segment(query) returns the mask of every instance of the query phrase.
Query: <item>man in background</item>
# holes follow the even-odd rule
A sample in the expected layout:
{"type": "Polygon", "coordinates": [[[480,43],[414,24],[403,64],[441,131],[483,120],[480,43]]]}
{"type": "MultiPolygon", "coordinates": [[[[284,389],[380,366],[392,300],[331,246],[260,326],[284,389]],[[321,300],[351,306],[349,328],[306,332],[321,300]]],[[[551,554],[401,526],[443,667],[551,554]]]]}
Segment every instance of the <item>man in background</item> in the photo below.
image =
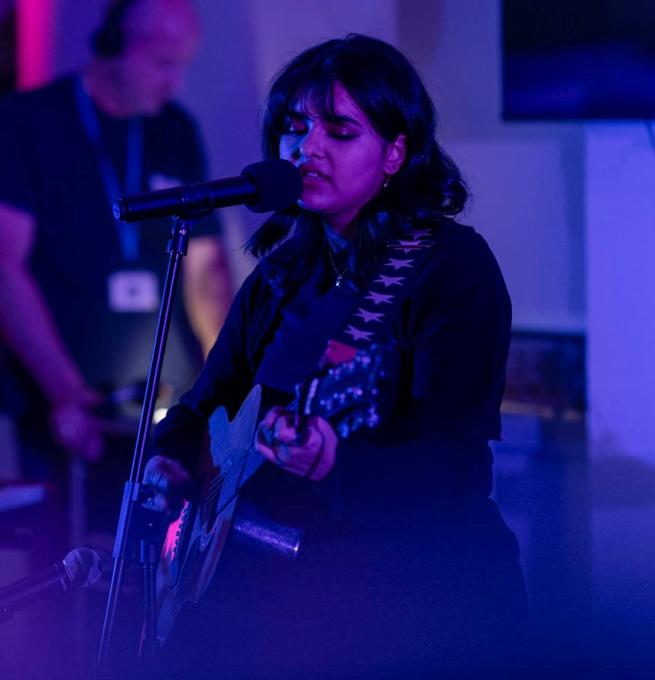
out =
{"type": "MultiPolygon", "coordinates": [[[[51,478],[55,468],[65,468],[66,452],[96,462],[107,448],[99,414],[112,391],[143,380],[149,363],[167,259],[165,251],[170,225],[166,220],[127,225],[114,221],[110,205],[118,196],[206,180],[204,158],[196,126],[186,111],[172,100],[199,45],[199,21],[191,0],[119,0],[110,5],[103,25],[93,36],[94,57],[82,74],[65,77],[46,87],[6,98],[0,106],[0,331],[8,353],[4,399],[14,417],[27,478],[51,478]]],[[[161,381],[179,392],[187,388],[221,325],[231,298],[228,270],[213,218],[198,221],[183,268],[183,295],[176,305],[161,381]]]]}

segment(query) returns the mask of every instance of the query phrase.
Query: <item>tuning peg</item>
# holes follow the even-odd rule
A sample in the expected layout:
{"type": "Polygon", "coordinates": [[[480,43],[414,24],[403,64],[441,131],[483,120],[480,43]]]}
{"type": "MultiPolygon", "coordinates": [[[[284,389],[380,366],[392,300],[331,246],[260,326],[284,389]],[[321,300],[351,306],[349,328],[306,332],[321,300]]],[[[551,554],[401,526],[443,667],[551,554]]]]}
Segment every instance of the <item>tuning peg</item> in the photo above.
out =
{"type": "Polygon", "coordinates": [[[350,433],[349,426],[345,420],[340,422],[337,426],[337,432],[340,438],[344,439],[348,438],[350,433]]]}
{"type": "Polygon", "coordinates": [[[379,424],[380,420],[379,414],[377,412],[375,406],[371,406],[368,410],[367,419],[367,426],[371,428],[375,427],[379,424]]]}

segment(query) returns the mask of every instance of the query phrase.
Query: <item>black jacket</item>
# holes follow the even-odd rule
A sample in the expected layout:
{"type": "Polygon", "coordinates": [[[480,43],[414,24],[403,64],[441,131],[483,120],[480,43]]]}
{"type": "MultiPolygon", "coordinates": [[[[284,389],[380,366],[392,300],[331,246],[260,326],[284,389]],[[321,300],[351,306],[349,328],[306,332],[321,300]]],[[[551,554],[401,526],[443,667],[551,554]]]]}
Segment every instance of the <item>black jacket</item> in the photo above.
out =
{"type": "MultiPolygon", "coordinates": [[[[413,288],[394,315],[390,330],[397,343],[401,370],[392,418],[377,432],[371,432],[339,447],[344,452],[356,446],[357,469],[370,480],[366,459],[381,461],[379,475],[392,469],[390,484],[397,480],[398,471],[384,461],[410,460],[406,473],[414,479],[433,476],[426,467],[437,466],[442,487],[475,488],[490,492],[492,462],[487,441],[500,438],[499,409],[504,387],[504,371],[510,336],[511,307],[504,281],[495,259],[483,238],[472,229],[446,220],[434,228],[434,246],[414,282],[413,288]]],[[[181,460],[193,470],[205,434],[207,418],[217,406],[223,405],[233,415],[253,385],[253,379],[265,348],[274,336],[285,300],[271,284],[271,276],[288,242],[261,261],[239,291],[220,334],[197,381],[154,431],[154,452],[181,460]]],[[[354,471],[347,478],[359,479],[361,475],[354,471]]]]}

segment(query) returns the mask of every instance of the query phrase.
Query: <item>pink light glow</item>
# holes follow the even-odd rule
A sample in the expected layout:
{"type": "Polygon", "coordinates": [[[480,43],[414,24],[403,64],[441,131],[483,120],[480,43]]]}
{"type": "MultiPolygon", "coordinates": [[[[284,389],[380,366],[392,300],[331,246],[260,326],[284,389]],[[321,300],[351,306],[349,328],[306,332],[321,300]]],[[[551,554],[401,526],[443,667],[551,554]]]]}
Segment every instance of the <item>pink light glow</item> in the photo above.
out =
{"type": "Polygon", "coordinates": [[[54,36],[54,9],[55,0],[17,0],[18,76],[18,90],[30,89],[46,83],[51,78],[53,66],[54,36]]]}

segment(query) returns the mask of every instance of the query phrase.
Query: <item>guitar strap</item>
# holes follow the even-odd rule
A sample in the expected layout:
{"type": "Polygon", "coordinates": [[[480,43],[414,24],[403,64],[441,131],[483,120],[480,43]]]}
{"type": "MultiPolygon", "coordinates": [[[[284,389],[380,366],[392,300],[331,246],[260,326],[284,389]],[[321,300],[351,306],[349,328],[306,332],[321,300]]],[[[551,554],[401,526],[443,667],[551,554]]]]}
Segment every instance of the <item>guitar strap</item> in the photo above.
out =
{"type": "Polygon", "coordinates": [[[378,272],[374,275],[369,286],[362,294],[346,324],[335,338],[328,340],[327,346],[320,362],[320,367],[333,366],[352,359],[358,351],[366,348],[373,344],[383,342],[389,337],[389,326],[401,304],[413,290],[413,285],[434,244],[433,234],[430,228],[409,232],[406,238],[392,242],[378,272]]]}

